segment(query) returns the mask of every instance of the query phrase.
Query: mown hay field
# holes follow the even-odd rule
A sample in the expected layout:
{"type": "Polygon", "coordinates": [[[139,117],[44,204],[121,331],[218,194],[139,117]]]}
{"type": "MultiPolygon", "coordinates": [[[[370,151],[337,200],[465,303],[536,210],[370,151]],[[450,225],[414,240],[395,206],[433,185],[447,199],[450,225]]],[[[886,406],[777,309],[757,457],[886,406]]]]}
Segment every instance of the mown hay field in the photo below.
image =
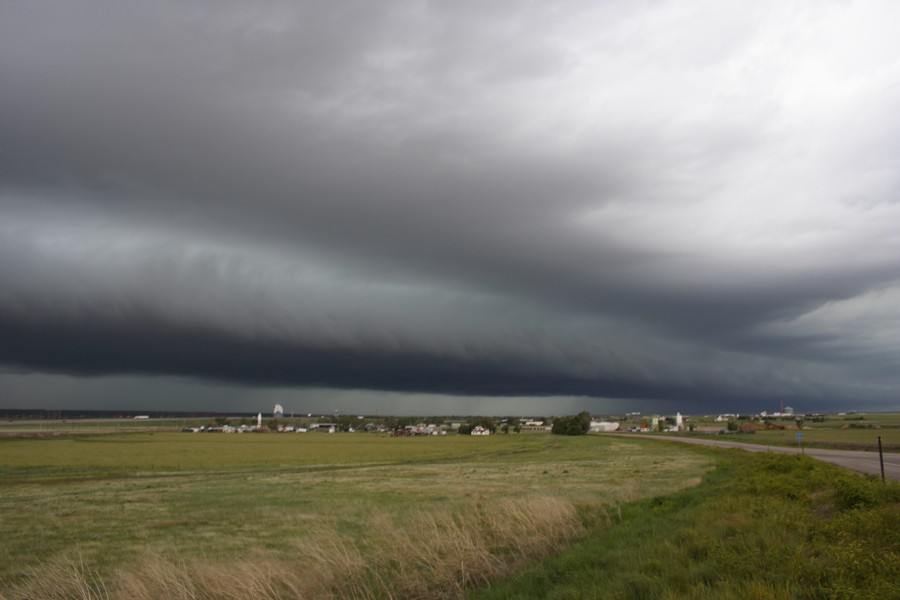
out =
{"type": "Polygon", "coordinates": [[[544,435],[448,436],[398,439],[374,434],[185,434],[157,432],[0,441],[0,539],[0,594],[6,597],[99,597],[271,598],[290,597],[454,597],[560,549],[606,524],[620,503],[672,492],[698,483],[713,461],[692,449],[605,436],[565,437],[544,435]]]}

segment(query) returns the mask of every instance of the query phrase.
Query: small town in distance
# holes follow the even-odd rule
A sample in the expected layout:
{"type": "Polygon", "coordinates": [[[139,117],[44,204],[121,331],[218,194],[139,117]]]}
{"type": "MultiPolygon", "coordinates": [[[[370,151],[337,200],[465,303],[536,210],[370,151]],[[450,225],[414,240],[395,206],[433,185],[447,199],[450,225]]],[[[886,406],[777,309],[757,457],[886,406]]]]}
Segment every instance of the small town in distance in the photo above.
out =
{"type": "Polygon", "coordinates": [[[344,415],[336,411],[331,414],[302,414],[286,413],[281,405],[275,405],[274,410],[267,414],[261,412],[254,416],[217,416],[207,423],[195,423],[181,428],[185,433],[378,433],[401,437],[457,435],[486,436],[496,434],[545,434],[577,435],[603,433],[725,435],[753,435],[759,433],[781,433],[814,429],[820,427],[847,429],[881,429],[882,425],[865,414],[853,412],[829,415],[820,413],[798,414],[789,406],[771,413],[747,414],[684,415],[678,412],[673,415],[630,413],[622,415],[592,415],[586,411],[573,416],[564,415],[542,416],[438,416],[432,417],[344,415]]]}
{"type": "Polygon", "coordinates": [[[871,434],[886,433],[889,449],[900,448],[893,438],[900,425],[900,415],[885,413],[840,412],[836,413],[799,413],[787,405],[775,411],[753,414],[724,413],[703,415],[630,413],[598,415],[583,411],[576,415],[468,416],[456,415],[434,416],[404,416],[344,414],[339,411],[321,414],[292,412],[277,404],[268,411],[253,413],[144,412],[23,410],[0,410],[0,434],[9,435],[92,432],[150,428],[191,433],[248,433],[311,434],[370,433],[403,437],[462,435],[484,436],[501,434],[547,434],[576,435],[606,433],[665,434],[708,436],[736,436],[797,442],[804,436],[813,442],[818,437],[835,437],[834,446],[852,447],[854,438],[871,438],[871,434]]]}

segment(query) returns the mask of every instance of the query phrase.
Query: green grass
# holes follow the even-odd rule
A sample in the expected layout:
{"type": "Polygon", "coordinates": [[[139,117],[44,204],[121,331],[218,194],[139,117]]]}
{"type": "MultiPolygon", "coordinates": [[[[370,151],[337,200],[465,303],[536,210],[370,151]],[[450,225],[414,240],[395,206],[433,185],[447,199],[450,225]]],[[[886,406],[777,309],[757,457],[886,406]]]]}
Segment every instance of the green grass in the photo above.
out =
{"type": "Polygon", "coordinates": [[[862,450],[877,450],[877,438],[881,436],[884,451],[900,451],[900,429],[843,429],[832,427],[824,427],[818,424],[805,425],[802,431],[794,429],[778,431],[773,430],[761,431],[751,435],[740,436],[740,441],[755,443],[775,445],[790,445],[795,446],[799,443],[796,437],[797,432],[803,434],[802,443],[808,447],[813,447],[862,450]]]}
{"type": "Polygon", "coordinates": [[[197,426],[214,424],[214,420],[210,418],[168,419],[156,419],[138,420],[126,418],[112,419],[12,419],[0,420],[0,435],[13,435],[26,433],[41,434],[89,433],[129,432],[152,430],[166,430],[175,431],[186,425],[197,426]]]}
{"type": "Polygon", "coordinates": [[[701,486],[623,506],[621,522],[590,537],[578,547],[470,596],[477,599],[672,598],[762,599],[781,598],[900,598],[900,486],[853,474],[807,457],[707,450],[719,458],[719,467],[708,475],[701,486]]]}
{"type": "Polygon", "coordinates": [[[284,598],[305,597],[404,598],[459,597],[472,591],[473,598],[900,598],[900,487],[850,473],[809,458],[660,444],[651,439],[598,436],[501,435],[482,438],[459,436],[402,439],[370,434],[179,434],[149,433],[0,440],[0,597],[7,598],[284,598]]]}
{"type": "MultiPolygon", "coordinates": [[[[798,447],[797,433],[803,433],[802,446],[815,448],[877,451],[878,436],[882,438],[882,447],[885,452],[900,452],[900,413],[872,413],[864,415],[827,415],[817,418],[804,418],[801,429],[797,429],[797,421],[793,418],[775,419],[769,422],[784,429],[761,429],[751,434],[734,434],[726,438],[703,433],[655,433],[651,435],[677,435],[693,437],[707,437],[763,445],[798,447]]],[[[725,428],[727,424],[723,422],[717,422],[711,417],[690,417],[689,424],[699,428],[725,428]]],[[[739,425],[747,424],[747,420],[738,420],[739,425]]]]}
{"type": "Polygon", "coordinates": [[[479,454],[510,453],[531,447],[495,436],[476,445],[463,436],[403,439],[375,435],[281,434],[196,434],[143,432],[134,434],[117,434],[66,436],[47,439],[21,438],[0,438],[0,476],[18,477],[26,468],[30,477],[65,474],[75,477],[91,477],[109,474],[135,475],[167,471],[262,470],[325,469],[348,465],[391,464],[474,457],[479,454]]]}
{"type": "MultiPolygon", "coordinates": [[[[43,577],[74,564],[96,581],[108,581],[155,564],[175,571],[174,579],[196,570],[196,564],[220,565],[217,578],[250,555],[265,564],[334,551],[315,544],[338,544],[342,556],[356,556],[360,571],[385,552],[379,541],[386,532],[432,528],[452,541],[458,534],[457,527],[469,517],[497,534],[505,526],[490,522],[507,514],[512,528],[528,522],[527,506],[546,506],[548,524],[553,525],[553,510],[566,528],[554,548],[600,523],[614,504],[667,493],[698,483],[713,459],[690,448],[672,448],[651,442],[600,437],[525,436],[394,438],[371,434],[193,434],[149,433],[0,440],[0,590],[40,589],[43,577]],[[579,522],[572,524],[568,506],[579,522]],[[175,569],[181,563],[195,566],[175,569]]],[[[514,551],[508,538],[496,543],[492,553],[520,552],[518,532],[514,551]]],[[[423,550],[421,546],[404,550],[409,554],[423,550]]],[[[398,566],[397,577],[409,576],[398,566]]],[[[486,571],[503,572],[496,564],[486,571]]],[[[390,544],[400,548],[403,537],[390,544]]]]}

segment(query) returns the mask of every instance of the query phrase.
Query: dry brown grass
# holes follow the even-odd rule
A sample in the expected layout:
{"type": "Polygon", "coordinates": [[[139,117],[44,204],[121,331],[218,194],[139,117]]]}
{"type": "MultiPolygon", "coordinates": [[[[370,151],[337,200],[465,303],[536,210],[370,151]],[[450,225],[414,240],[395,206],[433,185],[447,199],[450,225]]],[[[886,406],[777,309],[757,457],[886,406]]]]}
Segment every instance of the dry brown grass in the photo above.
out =
{"type": "Polygon", "coordinates": [[[19,587],[8,598],[27,600],[68,600],[72,599],[87,600],[98,600],[110,598],[108,591],[97,573],[88,568],[80,558],[67,559],[55,561],[39,569],[32,570],[27,580],[27,584],[19,587]]]}
{"type": "Polygon", "coordinates": [[[317,537],[300,540],[291,556],[276,556],[258,552],[239,561],[210,563],[195,559],[180,562],[150,555],[128,569],[120,569],[106,577],[104,582],[77,561],[57,562],[34,573],[10,593],[9,599],[44,598],[52,599],[205,600],[235,600],[319,598],[379,599],[384,598],[460,598],[468,590],[514,572],[526,563],[555,553],[587,532],[572,502],[556,497],[538,496],[487,503],[474,500],[459,511],[419,512],[400,523],[383,514],[372,519],[371,536],[362,549],[332,531],[323,529],[317,537]]]}
{"type": "Polygon", "coordinates": [[[402,528],[389,529],[382,541],[392,552],[378,556],[371,566],[389,587],[376,591],[375,597],[428,598],[454,598],[462,596],[465,590],[480,586],[515,571],[524,564],[555,552],[587,533],[573,505],[566,500],[552,497],[533,497],[524,499],[505,500],[491,506],[472,505],[466,512],[456,513],[443,512],[419,514],[402,528]]]}

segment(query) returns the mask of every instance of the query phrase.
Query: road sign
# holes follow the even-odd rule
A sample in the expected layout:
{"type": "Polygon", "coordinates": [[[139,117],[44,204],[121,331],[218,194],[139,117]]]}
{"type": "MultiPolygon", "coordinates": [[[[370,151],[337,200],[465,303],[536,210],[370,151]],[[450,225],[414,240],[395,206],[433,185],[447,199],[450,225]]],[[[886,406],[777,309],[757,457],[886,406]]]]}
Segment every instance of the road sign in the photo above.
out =
{"type": "Polygon", "coordinates": [[[798,440],[803,438],[803,434],[802,433],[798,433],[797,432],[796,437],[798,440]]]}

